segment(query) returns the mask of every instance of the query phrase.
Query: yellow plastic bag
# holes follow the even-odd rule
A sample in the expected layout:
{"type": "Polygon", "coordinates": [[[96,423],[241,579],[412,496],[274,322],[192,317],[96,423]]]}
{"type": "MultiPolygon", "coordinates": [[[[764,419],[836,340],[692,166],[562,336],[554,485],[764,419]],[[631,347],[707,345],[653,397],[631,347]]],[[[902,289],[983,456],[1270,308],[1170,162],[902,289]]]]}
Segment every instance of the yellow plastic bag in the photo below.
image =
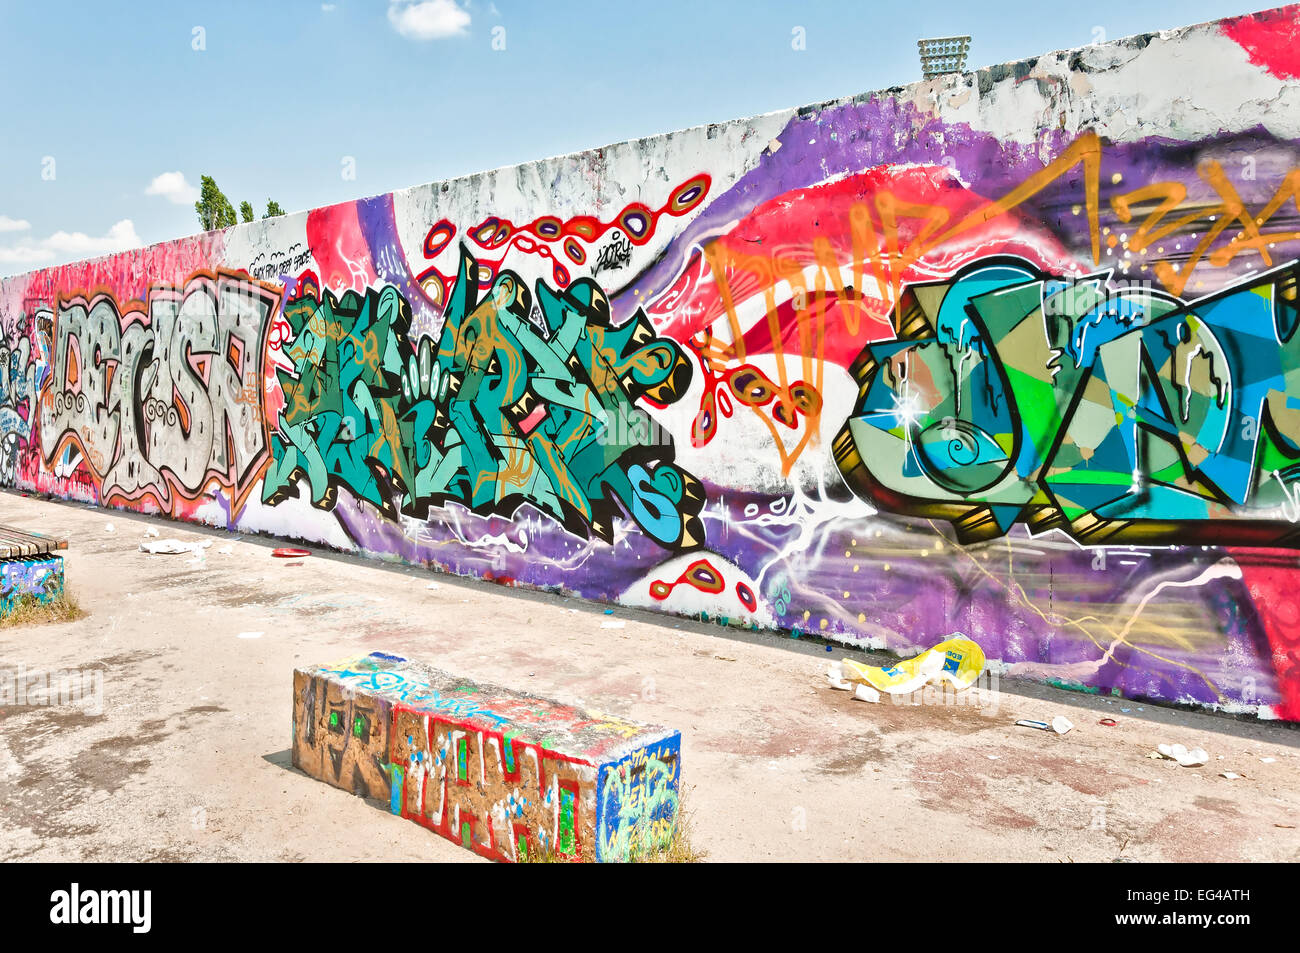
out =
{"type": "Polygon", "coordinates": [[[848,659],[841,660],[841,675],[846,681],[863,683],[888,694],[909,694],[934,681],[951,683],[958,692],[967,689],[978,679],[985,665],[985,656],[979,645],[969,638],[955,635],[917,656],[888,667],[867,666],[848,659]]]}

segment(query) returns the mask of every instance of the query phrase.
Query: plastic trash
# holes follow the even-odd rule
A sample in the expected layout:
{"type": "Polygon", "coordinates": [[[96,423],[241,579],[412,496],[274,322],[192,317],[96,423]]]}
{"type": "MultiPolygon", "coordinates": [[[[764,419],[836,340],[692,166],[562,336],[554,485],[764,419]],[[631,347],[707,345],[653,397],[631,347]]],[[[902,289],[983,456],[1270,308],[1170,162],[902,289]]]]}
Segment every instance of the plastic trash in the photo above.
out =
{"type": "Polygon", "coordinates": [[[843,672],[841,663],[837,662],[831,662],[827,674],[828,680],[832,688],[837,690],[854,691],[854,684],[845,679],[843,672]]]}
{"type": "Polygon", "coordinates": [[[1210,756],[1202,749],[1198,748],[1189,750],[1182,744],[1160,744],[1157,748],[1158,755],[1166,759],[1177,761],[1182,767],[1202,766],[1208,762],[1210,756]]]}
{"type": "Polygon", "coordinates": [[[867,666],[849,659],[841,660],[842,679],[866,684],[878,691],[893,695],[910,694],[932,682],[946,682],[959,691],[967,689],[977,680],[985,665],[985,656],[979,645],[965,636],[955,635],[915,657],[887,667],[867,666]]]}
{"type": "Polygon", "coordinates": [[[880,703],[882,697],[880,692],[868,685],[861,683],[857,683],[855,687],[853,696],[855,699],[871,703],[880,703]]]}
{"type": "Polygon", "coordinates": [[[191,554],[197,557],[202,555],[202,551],[212,545],[210,540],[187,542],[172,538],[156,540],[146,540],[140,544],[139,550],[149,554],[165,554],[170,555],[191,554]]]}
{"type": "Polygon", "coordinates": [[[831,662],[828,669],[827,678],[832,688],[852,692],[855,699],[871,703],[879,703],[882,697],[880,692],[868,684],[850,681],[844,677],[843,666],[841,662],[831,662]]]}
{"type": "Polygon", "coordinates": [[[1242,776],[1230,771],[1222,772],[1220,776],[1226,779],[1231,780],[1240,779],[1242,776]]]}
{"type": "Polygon", "coordinates": [[[1032,728],[1045,731],[1052,730],[1052,725],[1045,721],[1028,719],[1023,719],[1015,722],[1015,726],[1020,726],[1032,728]]]}
{"type": "Polygon", "coordinates": [[[1067,733],[1075,727],[1068,719],[1063,716],[1056,716],[1051,723],[1052,728],[1059,734],[1063,735],[1067,733]]]}

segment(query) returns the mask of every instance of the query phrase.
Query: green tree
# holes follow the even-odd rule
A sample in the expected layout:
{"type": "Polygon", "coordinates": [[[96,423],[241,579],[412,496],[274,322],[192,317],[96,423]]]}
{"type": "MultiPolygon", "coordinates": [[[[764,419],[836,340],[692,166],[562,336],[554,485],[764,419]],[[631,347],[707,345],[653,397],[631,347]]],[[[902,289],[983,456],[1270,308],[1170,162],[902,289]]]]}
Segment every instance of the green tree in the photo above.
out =
{"type": "Polygon", "coordinates": [[[209,231],[233,225],[237,222],[235,210],[229,200],[219,188],[211,176],[203,175],[201,179],[201,198],[195,204],[195,209],[202,231],[209,231]]]}
{"type": "Polygon", "coordinates": [[[245,223],[251,222],[255,220],[255,212],[251,203],[247,201],[242,201],[240,207],[240,213],[241,221],[245,223]]]}
{"type": "Polygon", "coordinates": [[[268,198],[266,208],[266,212],[263,217],[263,219],[282,215],[286,214],[282,207],[275,201],[268,198]]]}

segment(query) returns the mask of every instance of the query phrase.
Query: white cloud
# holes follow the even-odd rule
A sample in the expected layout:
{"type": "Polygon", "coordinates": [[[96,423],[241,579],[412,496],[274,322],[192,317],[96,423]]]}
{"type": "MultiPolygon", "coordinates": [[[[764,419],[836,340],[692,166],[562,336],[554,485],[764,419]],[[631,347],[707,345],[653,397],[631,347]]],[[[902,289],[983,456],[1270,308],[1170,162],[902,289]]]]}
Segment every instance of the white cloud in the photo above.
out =
{"type": "Polygon", "coordinates": [[[154,178],[145,190],[145,194],[162,196],[172,203],[182,205],[190,204],[198,200],[200,196],[200,190],[186,181],[184,174],[179,171],[162,173],[154,178]]]}
{"type": "Polygon", "coordinates": [[[336,9],[336,5],[332,3],[323,3],[321,6],[321,10],[325,12],[330,12],[336,9]]]}
{"type": "Polygon", "coordinates": [[[453,0],[390,0],[387,15],[390,22],[400,35],[413,39],[426,40],[453,36],[466,33],[471,20],[470,14],[453,0]]]}
{"type": "Polygon", "coordinates": [[[26,237],[11,245],[0,245],[0,266],[16,265],[28,269],[137,248],[144,244],[129,218],[117,222],[103,236],[91,236],[81,232],[58,231],[43,239],[26,237]]]}
{"type": "Polygon", "coordinates": [[[0,214],[0,233],[7,232],[23,231],[31,228],[30,222],[24,220],[11,218],[5,215],[0,214]]]}

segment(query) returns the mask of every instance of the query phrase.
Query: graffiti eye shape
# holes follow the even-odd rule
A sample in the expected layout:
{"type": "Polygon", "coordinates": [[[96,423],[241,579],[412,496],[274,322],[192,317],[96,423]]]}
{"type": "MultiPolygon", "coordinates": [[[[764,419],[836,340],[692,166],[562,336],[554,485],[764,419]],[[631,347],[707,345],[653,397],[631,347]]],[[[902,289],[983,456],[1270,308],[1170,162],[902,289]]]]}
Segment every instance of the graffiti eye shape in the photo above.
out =
{"type": "Polygon", "coordinates": [[[423,252],[426,258],[432,259],[441,253],[451,241],[455,234],[456,229],[454,225],[444,219],[432,226],[425,239],[423,252]]]}
{"type": "Polygon", "coordinates": [[[332,733],[343,734],[340,712],[336,711],[330,711],[328,719],[328,728],[332,733]]]}
{"type": "Polygon", "coordinates": [[[586,254],[584,249],[574,239],[570,238],[565,240],[564,245],[564,249],[567,256],[575,263],[580,265],[585,263],[586,259],[586,254]]]}
{"type": "Polygon", "coordinates": [[[737,399],[749,406],[763,406],[769,402],[774,395],[772,384],[762,373],[751,367],[745,366],[738,369],[727,378],[728,386],[737,399]]]}
{"type": "Polygon", "coordinates": [[[684,183],[676,189],[670,199],[668,207],[669,213],[675,216],[684,215],[699,205],[706,195],[711,184],[711,178],[707,175],[699,175],[684,183]]]}
{"type": "Polygon", "coordinates": [[[508,226],[495,217],[490,217],[470,232],[472,239],[482,247],[492,249],[499,247],[509,237],[510,231],[508,226]]]}
{"type": "Polygon", "coordinates": [[[635,205],[627,208],[619,218],[618,225],[626,234],[631,242],[639,245],[648,239],[653,229],[650,210],[642,205],[635,205]]]}
{"type": "Polygon", "coordinates": [[[354,717],[352,729],[355,737],[360,738],[364,738],[368,733],[367,719],[363,715],[358,715],[354,717]]]}
{"type": "Polygon", "coordinates": [[[985,490],[997,483],[1011,465],[1011,461],[994,436],[965,420],[947,418],[917,431],[913,436],[913,445],[917,461],[928,476],[938,485],[954,493],[967,494],[985,490]]]}
{"type": "Polygon", "coordinates": [[[596,219],[586,216],[582,216],[569,220],[564,230],[589,242],[594,241],[603,230],[601,223],[596,219]]]}

